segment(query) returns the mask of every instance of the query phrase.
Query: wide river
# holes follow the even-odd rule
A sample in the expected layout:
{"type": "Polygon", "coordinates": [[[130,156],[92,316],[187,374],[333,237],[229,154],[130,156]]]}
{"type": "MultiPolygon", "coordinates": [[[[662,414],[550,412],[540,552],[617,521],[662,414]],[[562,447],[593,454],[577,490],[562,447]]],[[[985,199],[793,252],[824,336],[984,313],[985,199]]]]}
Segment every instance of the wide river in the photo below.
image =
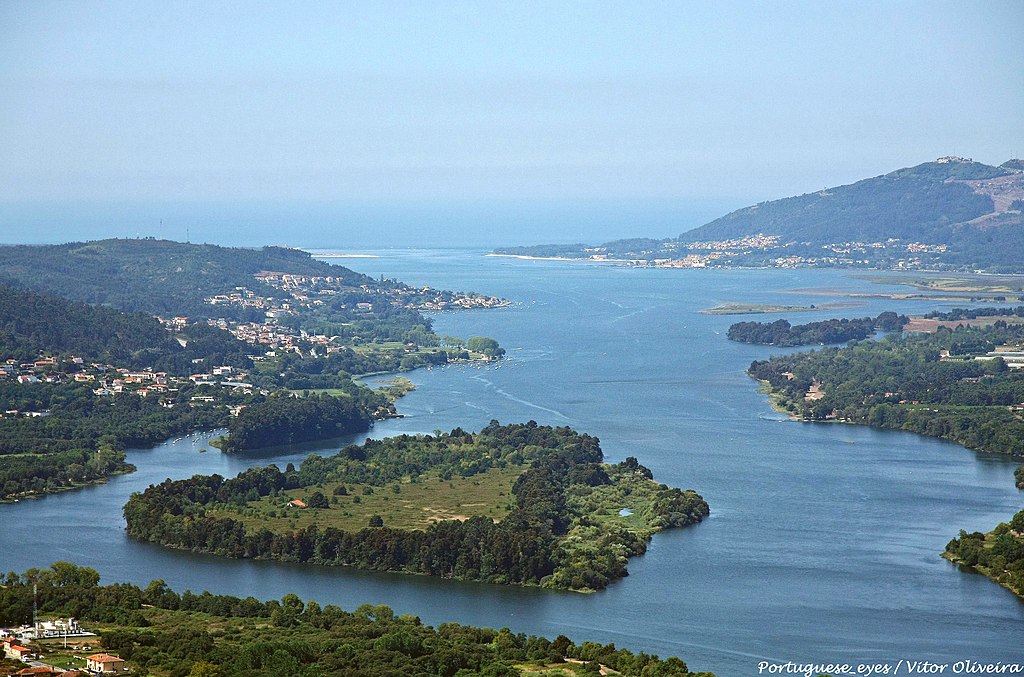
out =
{"type": "MultiPolygon", "coordinates": [[[[229,457],[205,448],[209,435],[196,435],[128,455],[140,470],[100,486],[0,507],[0,570],[21,571],[62,559],[97,568],[106,582],[163,579],[174,588],[274,599],[288,592],[351,609],[363,603],[384,604],[433,624],[451,621],[592,640],[685,659],[691,667],[727,676],[756,674],[759,660],[856,663],[928,660],[943,663],[964,660],[1023,662],[1024,605],[1002,587],[947,563],[938,556],[959,529],[986,530],[1020,510],[1024,497],[1012,484],[1013,461],[910,434],[835,424],[808,424],[781,420],[744,372],[751,360],[768,357],[774,349],[731,343],[724,334],[736,319],[776,319],[774,315],[738,318],[697,312],[725,301],[805,305],[849,301],[836,290],[872,292],[899,290],[851,278],[843,271],[723,271],[630,269],[605,265],[484,257],[480,251],[376,251],[377,258],[331,260],[364,272],[419,284],[504,296],[515,303],[510,309],[439,314],[434,325],[439,334],[495,336],[509,352],[501,364],[422,370],[410,374],[418,389],[398,403],[404,418],[377,424],[373,437],[453,428],[478,429],[492,419],[567,425],[599,436],[609,461],[635,454],[664,483],[698,490],[711,504],[712,516],[699,526],[656,535],[647,554],[630,562],[630,577],[591,595],[187,554],[131,541],[124,535],[121,508],[130,493],[167,478],[217,472],[227,476],[272,460],[269,455],[229,457]]],[[[789,315],[796,322],[887,311],[920,312],[952,303],[859,299],[860,306],[789,315]]],[[[273,455],[278,464],[300,461],[309,450],[273,455]]]]}

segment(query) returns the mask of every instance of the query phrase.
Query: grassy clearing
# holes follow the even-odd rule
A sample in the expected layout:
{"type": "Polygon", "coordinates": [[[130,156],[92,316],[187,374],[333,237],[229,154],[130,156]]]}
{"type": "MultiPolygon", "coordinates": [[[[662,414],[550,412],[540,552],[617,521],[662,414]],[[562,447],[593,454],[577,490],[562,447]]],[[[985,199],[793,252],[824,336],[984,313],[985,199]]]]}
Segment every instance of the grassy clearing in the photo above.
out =
{"type": "Polygon", "coordinates": [[[334,495],[341,483],[329,483],[281,492],[277,497],[269,496],[250,503],[240,511],[222,508],[208,511],[213,516],[229,517],[242,521],[248,529],[269,528],[272,532],[285,533],[314,524],[322,528],[332,527],[348,531],[357,531],[367,527],[371,516],[380,515],[388,527],[406,530],[424,530],[433,522],[448,519],[464,520],[479,514],[499,521],[508,514],[513,498],[511,491],[515,479],[526,469],[522,465],[495,469],[468,478],[456,477],[444,481],[434,474],[421,476],[416,482],[393,483],[382,487],[345,483],[347,495],[334,495]],[[310,496],[318,490],[326,495],[332,505],[326,509],[292,508],[287,506],[288,501],[298,499],[308,503],[310,496]]]}
{"type": "MultiPolygon", "coordinates": [[[[582,663],[572,662],[563,663],[551,663],[540,665],[533,663],[518,664],[514,666],[520,671],[521,677],[591,677],[594,673],[582,663]]],[[[602,675],[613,677],[623,674],[602,665],[602,675]]]]}
{"type": "MultiPolygon", "coordinates": [[[[42,640],[34,643],[42,648],[43,662],[66,670],[79,669],[84,669],[86,665],[85,657],[102,650],[99,636],[95,637],[67,637],[67,645],[65,649],[63,638],[42,640]]],[[[89,631],[95,631],[95,624],[89,624],[89,631]]]]}

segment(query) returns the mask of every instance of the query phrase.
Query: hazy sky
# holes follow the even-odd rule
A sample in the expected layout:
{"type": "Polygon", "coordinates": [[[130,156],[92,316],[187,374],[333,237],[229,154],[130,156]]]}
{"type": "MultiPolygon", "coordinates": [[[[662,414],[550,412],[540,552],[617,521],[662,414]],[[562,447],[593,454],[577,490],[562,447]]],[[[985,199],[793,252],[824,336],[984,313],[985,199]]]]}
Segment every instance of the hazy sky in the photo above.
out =
{"type": "Polygon", "coordinates": [[[365,220],[388,221],[387,213],[432,212],[432,235],[444,232],[437,205],[472,205],[473,220],[494,214],[497,241],[515,234],[515,209],[534,210],[546,240],[675,234],[729,208],[844,183],[954,153],[995,164],[1024,152],[1024,1],[1002,2],[482,2],[91,2],[0,0],[0,241],[54,241],[91,223],[96,235],[121,235],[142,205],[165,204],[172,220],[194,219],[201,228],[203,205],[217,205],[228,229],[233,205],[267,205],[301,235],[301,205],[327,219],[344,212],[346,234],[365,220]],[[609,217],[573,224],[571,203],[598,215],[607,203],[609,217]]]}

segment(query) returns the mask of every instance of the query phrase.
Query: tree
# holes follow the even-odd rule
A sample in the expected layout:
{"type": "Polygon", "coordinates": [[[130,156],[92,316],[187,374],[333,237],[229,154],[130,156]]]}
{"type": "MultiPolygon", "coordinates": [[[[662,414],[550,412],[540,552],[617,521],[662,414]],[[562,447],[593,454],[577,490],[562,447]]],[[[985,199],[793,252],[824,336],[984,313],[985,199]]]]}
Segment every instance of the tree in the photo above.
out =
{"type": "Polygon", "coordinates": [[[480,353],[491,359],[495,359],[499,358],[505,354],[505,350],[500,347],[497,341],[491,338],[479,336],[472,336],[466,341],[466,346],[470,351],[480,353]]]}
{"type": "Polygon", "coordinates": [[[384,521],[381,515],[377,514],[373,514],[369,519],[369,527],[384,527],[384,521]]]}
{"type": "Polygon", "coordinates": [[[194,663],[189,673],[188,677],[223,677],[223,672],[220,667],[221,666],[205,661],[199,661],[194,663]]]}

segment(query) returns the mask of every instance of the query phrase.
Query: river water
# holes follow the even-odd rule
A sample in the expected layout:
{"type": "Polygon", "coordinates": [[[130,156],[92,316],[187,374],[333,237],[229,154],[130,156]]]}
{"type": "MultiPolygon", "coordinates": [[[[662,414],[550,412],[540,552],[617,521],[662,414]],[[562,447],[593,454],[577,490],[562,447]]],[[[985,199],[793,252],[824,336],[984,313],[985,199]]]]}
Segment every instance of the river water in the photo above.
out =
{"type": "MultiPolygon", "coordinates": [[[[877,292],[897,289],[854,279],[843,271],[723,271],[630,269],[605,265],[485,257],[480,251],[393,251],[341,262],[358,271],[419,284],[499,295],[515,302],[509,309],[437,314],[434,327],[440,334],[493,336],[509,351],[501,364],[421,370],[410,375],[418,388],[398,403],[403,418],[377,424],[371,436],[484,426],[492,419],[568,425],[599,436],[609,461],[635,454],[663,483],[698,490],[711,505],[711,517],[696,527],[658,534],[646,555],[630,561],[630,577],[591,595],[266,562],[238,561],[174,551],[126,539],[120,509],[131,493],[161,480],[215,472],[229,476],[255,464],[300,462],[309,449],[229,457],[205,448],[210,435],[198,434],[128,454],[140,471],[99,486],[0,507],[0,569],[20,571],[64,559],[100,569],[105,582],[163,579],[175,589],[275,598],[288,592],[351,609],[363,603],[384,604],[433,624],[451,621],[597,641],[685,659],[692,668],[728,676],[756,674],[759,660],[812,662],[1023,661],[1024,603],[982,576],[961,572],[938,556],[959,529],[986,530],[1020,510],[1024,497],[1012,484],[1014,462],[917,435],[836,424],[807,424],[782,420],[744,372],[750,361],[771,355],[774,349],[730,343],[724,332],[738,317],[699,314],[722,301],[805,305],[849,301],[834,290],[877,292]]],[[[887,310],[915,313],[956,304],[867,298],[855,307],[787,315],[795,323],[837,316],[859,317],[887,310]]],[[[338,443],[315,453],[333,453],[338,443]]]]}

